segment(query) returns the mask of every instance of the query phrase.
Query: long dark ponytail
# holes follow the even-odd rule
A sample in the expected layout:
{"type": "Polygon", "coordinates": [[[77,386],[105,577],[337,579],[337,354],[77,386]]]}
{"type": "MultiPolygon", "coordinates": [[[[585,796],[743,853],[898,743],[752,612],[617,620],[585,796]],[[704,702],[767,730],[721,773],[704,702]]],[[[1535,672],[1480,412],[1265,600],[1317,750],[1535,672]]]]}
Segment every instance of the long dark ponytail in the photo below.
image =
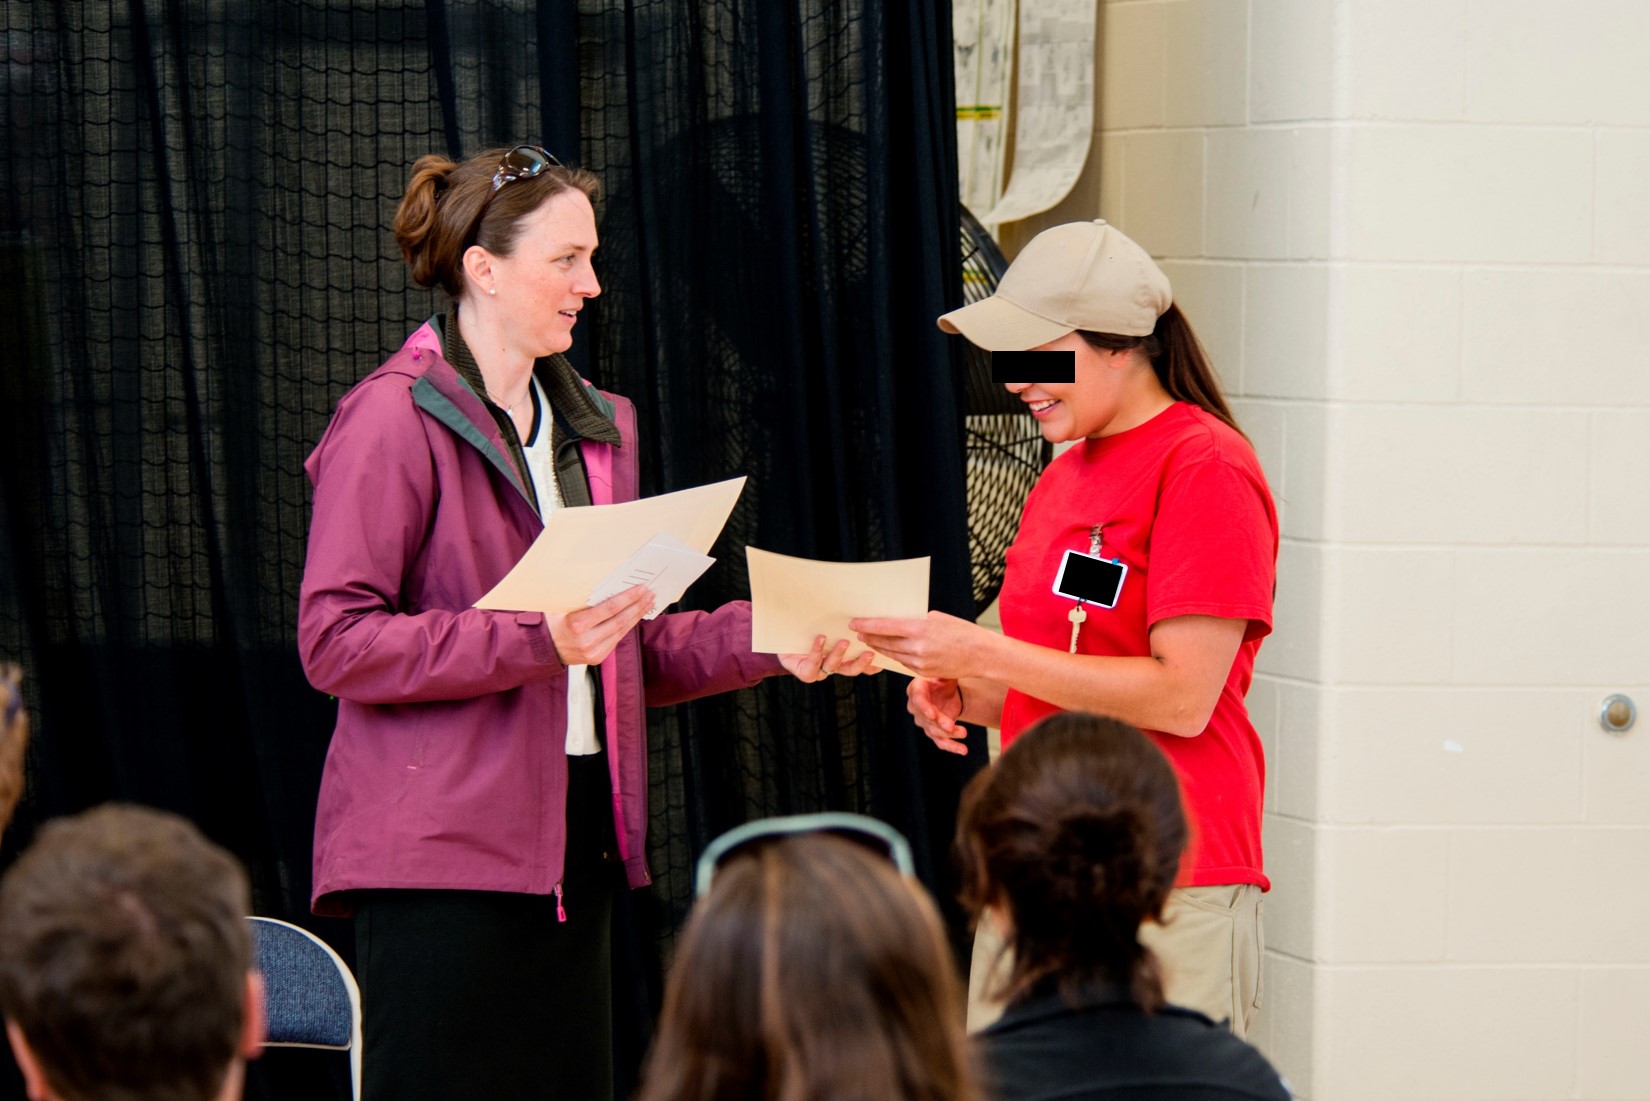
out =
{"type": "Polygon", "coordinates": [[[1079,334],[1093,348],[1112,351],[1143,347],[1162,386],[1171,397],[1197,406],[1225,423],[1247,439],[1228,406],[1207,355],[1190,324],[1176,304],[1172,303],[1157,320],[1153,333],[1143,338],[1078,330],[1079,334]]]}

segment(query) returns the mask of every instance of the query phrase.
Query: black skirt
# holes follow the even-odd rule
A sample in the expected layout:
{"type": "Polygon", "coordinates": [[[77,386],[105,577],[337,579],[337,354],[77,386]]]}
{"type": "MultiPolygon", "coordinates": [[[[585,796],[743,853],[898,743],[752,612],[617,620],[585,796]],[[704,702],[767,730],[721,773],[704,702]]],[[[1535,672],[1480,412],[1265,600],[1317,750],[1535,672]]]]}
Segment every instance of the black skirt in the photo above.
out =
{"type": "Polygon", "coordinates": [[[356,897],[357,972],[363,997],[363,1095],[366,1101],[449,1101],[470,1097],[501,1101],[604,1101],[614,1096],[611,925],[615,896],[625,889],[622,865],[617,856],[606,754],[569,758],[568,852],[563,881],[564,922],[554,896],[447,890],[366,890],[356,897]]]}

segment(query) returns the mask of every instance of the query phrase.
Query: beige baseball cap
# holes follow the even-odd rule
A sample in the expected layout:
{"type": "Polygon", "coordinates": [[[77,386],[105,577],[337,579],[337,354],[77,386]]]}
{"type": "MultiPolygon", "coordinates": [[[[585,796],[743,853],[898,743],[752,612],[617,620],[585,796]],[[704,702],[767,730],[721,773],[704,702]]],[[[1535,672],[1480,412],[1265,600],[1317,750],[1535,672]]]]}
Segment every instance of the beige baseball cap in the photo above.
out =
{"type": "Polygon", "coordinates": [[[1130,336],[1151,335],[1157,320],[1172,302],[1171,283],[1149,255],[1127,236],[1103,220],[1055,225],[1034,237],[1011,264],[993,295],[941,316],[937,323],[943,331],[960,334],[976,345],[989,351],[1021,351],[1053,341],[1075,330],[1130,336]]]}

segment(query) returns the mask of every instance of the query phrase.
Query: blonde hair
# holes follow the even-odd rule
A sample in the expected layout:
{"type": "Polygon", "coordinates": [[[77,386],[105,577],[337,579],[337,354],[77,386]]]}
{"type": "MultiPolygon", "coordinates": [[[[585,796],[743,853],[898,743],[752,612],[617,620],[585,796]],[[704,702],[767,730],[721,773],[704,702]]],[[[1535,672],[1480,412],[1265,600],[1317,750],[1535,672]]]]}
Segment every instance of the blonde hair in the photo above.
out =
{"type": "Polygon", "coordinates": [[[30,732],[28,713],[21,692],[22,669],[12,663],[0,663],[0,833],[9,824],[23,791],[25,754],[30,732]]]}

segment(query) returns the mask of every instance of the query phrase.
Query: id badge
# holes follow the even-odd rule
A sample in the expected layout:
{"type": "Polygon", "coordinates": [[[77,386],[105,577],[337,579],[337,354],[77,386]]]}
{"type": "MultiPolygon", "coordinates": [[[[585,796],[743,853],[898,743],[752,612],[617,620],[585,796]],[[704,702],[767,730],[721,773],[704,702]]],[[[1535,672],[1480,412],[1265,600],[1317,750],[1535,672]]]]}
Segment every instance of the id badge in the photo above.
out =
{"type": "Polygon", "coordinates": [[[1065,551],[1052,588],[1053,594],[1085,604],[1111,609],[1117,605],[1129,567],[1115,558],[1107,559],[1073,549],[1065,551]]]}

